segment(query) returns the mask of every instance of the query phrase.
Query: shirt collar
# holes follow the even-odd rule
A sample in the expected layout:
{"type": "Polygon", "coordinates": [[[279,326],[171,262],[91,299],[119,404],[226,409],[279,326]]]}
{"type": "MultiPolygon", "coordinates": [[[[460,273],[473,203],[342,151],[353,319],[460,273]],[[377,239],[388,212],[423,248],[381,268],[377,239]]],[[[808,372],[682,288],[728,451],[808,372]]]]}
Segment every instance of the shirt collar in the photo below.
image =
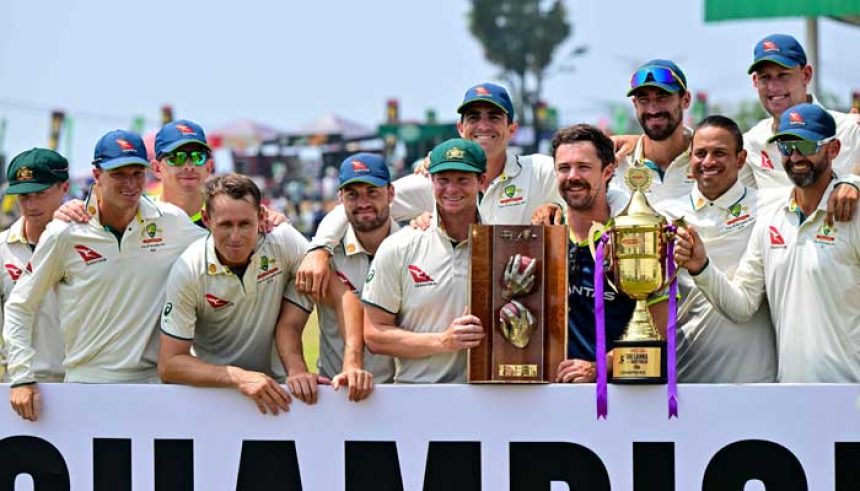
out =
{"type": "MultiPolygon", "coordinates": [[[[434,212],[431,217],[431,223],[427,230],[431,230],[435,231],[441,235],[449,240],[453,241],[447,233],[445,229],[444,224],[439,218],[438,205],[434,210],[434,212]]],[[[480,210],[476,210],[476,221],[473,223],[480,224],[484,222],[480,214],[480,210]]]]}
{"type": "MultiPolygon", "coordinates": [[[[138,223],[142,223],[147,220],[155,219],[163,215],[157,205],[143,194],[139,200],[135,215],[135,219],[138,223]]],[[[88,196],[85,202],[85,208],[92,218],[97,224],[101,225],[99,214],[99,200],[96,191],[96,187],[94,184],[90,189],[88,196]]]]}
{"type": "Polygon", "coordinates": [[[522,164],[519,163],[518,157],[508,150],[506,153],[506,159],[505,166],[501,173],[493,182],[503,183],[510,179],[512,179],[519,175],[522,170],[522,164]]]}
{"type": "Polygon", "coordinates": [[[9,232],[6,239],[6,243],[19,243],[28,244],[28,241],[25,235],[24,224],[24,219],[25,218],[21,217],[12,224],[9,228],[9,232]]]}
{"type": "MultiPolygon", "coordinates": [[[[644,143],[645,135],[641,135],[638,139],[631,155],[633,165],[638,162],[646,160],[644,156],[644,143]]],[[[689,161],[690,151],[690,145],[683,152],[670,163],[669,167],[675,162],[682,160],[689,161]]],[[[692,139],[693,129],[686,126],[683,126],[684,130],[685,136],[692,139]]]]}
{"type": "MultiPolygon", "coordinates": [[[[355,231],[352,225],[348,223],[346,233],[342,241],[345,255],[347,256],[351,256],[355,254],[369,254],[356,236],[355,231]]],[[[390,230],[388,236],[390,236],[399,230],[400,226],[393,219],[389,219],[390,230]]]]}
{"type": "MultiPolygon", "coordinates": [[[[206,238],[205,251],[206,273],[211,276],[222,274],[230,275],[234,273],[228,267],[222,264],[218,258],[215,248],[214,238],[211,232],[206,238]]],[[[267,242],[268,234],[259,234],[257,243],[249,260],[249,266],[255,263],[257,254],[267,242]]]]}
{"type": "Polygon", "coordinates": [[[702,195],[697,186],[693,186],[690,195],[692,204],[695,211],[698,211],[711,203],[724,210],[728,210],[734,206],[744,198],[747,192],[747,187],[739,180],[737,180],[731,187],[715,200],[713,201],[702,195]]]}

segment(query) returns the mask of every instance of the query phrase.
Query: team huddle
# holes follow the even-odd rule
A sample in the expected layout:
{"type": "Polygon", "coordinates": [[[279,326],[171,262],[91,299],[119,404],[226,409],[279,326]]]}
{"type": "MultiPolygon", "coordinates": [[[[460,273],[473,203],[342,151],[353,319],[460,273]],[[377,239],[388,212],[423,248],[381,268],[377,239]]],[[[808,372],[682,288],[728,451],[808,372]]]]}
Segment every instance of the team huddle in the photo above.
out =
{"type": "MultiPolygon", "coordinates": [[[[13,409],[26,420],[37,420],[43,408],[38,383],[173,383],[238,389],[264,413],[287,412],[293,396],[310,405],[317,401],[320,383],[344,388],[352,401],[366,399],[378,383],[465,383],[467,352],[482,342],[488,328],[468,308],[469,232],[471,224],[565,224],[568,228],[568,357],[557,368],[556,382],[595,382],[595,267],[589,247],[593,223],[609,225],[630,199],[622,177],[630,166],[645,166],[653,177],[647,199],[663,215],[687,222],[678,232],[674,259],[685,271],[679,275],[677,344],[678,381],[692,383],[816,382],[860,382],[860,217],[855,211],[860,191],[860,122],[857,115],[825,110],[808,90],[812,69],[800,44],[789,35],[764,37],[756,46],[749,72],[769,117],[744,134],[730,118],[712,114],[690,129],[681,123],[692,98],[682,69],[670,60],[650,60],[632,74],[628,93],[644,135],[611,137],[592,125],[579,124],[558,130],[551,143],[552,156],[515,154],[507,145],[517,129],[514,106],[506,89],[486,82],[468,89],[459,108],[458,137],[435,146],[419,172],[393,181],[383,156],[364,152],[347,157],[339,167],[339,205],[326,216],[310,243],[278,213],[261,205],[261,192],[252,179],[238,174],[213,175],[212,152],[202,127],[186,119],[168,123],[157,133],[151,162],[140,135],[119,129],[106,134],[96,143],[92,171],[95,183],[86,201],[62,202],[68,190],[68,160],[54,151],[36,148],[20,154],[7,166],[8,194],[17,194],[22,217],[0,235],[0,255],[3,261],[3,330],[0,358],[13,409]],[[319,317],[320,343],[318,374],[309,369],[303,356],[302,331],[315,306],[319,317]],[[158,202],[143,195],[147,168],[163,183],[163,194],[158,202]]],[[[634,300],[609,288],[612,278],[604,278],[607,357],[633,314],[634,300]]],[[[667,296],[660,292],[647,301],[654,322],[665,332],[668,316],[667,296]]]]}

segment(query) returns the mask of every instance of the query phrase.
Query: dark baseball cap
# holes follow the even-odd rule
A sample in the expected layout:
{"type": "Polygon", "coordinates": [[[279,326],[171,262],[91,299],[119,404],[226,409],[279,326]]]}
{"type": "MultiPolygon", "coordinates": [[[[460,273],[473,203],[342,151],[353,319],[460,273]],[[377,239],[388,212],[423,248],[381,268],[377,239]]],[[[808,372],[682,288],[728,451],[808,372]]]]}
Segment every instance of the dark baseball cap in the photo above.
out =
{"type": "Polygon", "coordinates": [[[458,138],[448,140],[436,146],[430,153],[430,162],[428,168],[430,174],[451,170],[479,173],[486,173],[486,157],[482,148],[476,143],[471,141],[458,138]]]}
{"type": "Polygon", "coordinates": [[[346,158],[341,164],[339,174],[339,190],[349,184],[358,182],[365,183],[378,187],[382,187],[387,186],[390,182],[390,172],[382,156],[377,154],[363,152],[352,155],[346,158]]]}
{"type": "Polygon", "coordinates": [[[759,65],[764,62],[772,62],[787,68],[792,68],[798,66],[803,66],[807,64],[807,58],[804,49],[794,37],[784,34],[773,34],[766,37],[757,43],[754,49],[754,61],[748,70],[748,74],[755,72],[759,65]]]}
{"type": "Polygon", "coordinates": [[[654,59],[643,64],[632,74],[630,82],[630,88],[627,94],[628,97],[632,96],[637,89],[647,86],[651,86],[656,87],[673,94],[687,90],[687,81],[684,73],[677,64],[669,60],[661,59],[654,59]]]}
{"type": "Polygon", "coordinates": [[[66,158],[54,151],[43,148],[34,148],[16,155],[10,163],[7,169],[7,178],[9,185],[5,193],[14,195],[34,193],[46,190],[56,183],[69,181],[69,164],[66,158]]]}
{"type": "Polygon", "coordinates": [[[495,105],[506,113],[509,121],[514,121],[515,115],[513,105],[510,96],[505,88],[495,84],[489,83],[482,83],[469,88],[464,95],[463,101],[457,109],[458,113],[462,114],[467,106],[472,103],[482,101],[495,105]]]}
{"type": "Polygon", "coordinates": [[[822,107],[816,104],[804,103],[791,107],[782,113],[777,131],[767,142],[771,142],[789,137],[818,142],[836,135],[836,124],[832,115],[822,107]]]}
{"type": "Polygon", "coordinates": [[[148,167],[147,152],[143,140],[138,134],[123,130],[114,130],[104,135],[96,144],[94,155],[93,165],[105,170],[110,170],[129,165],[142,165],[148,167]]]}
{"type": "Polygon", "coordinates": [[[194,122],[187,120],[175,120],[163,126],[156,135],[154,147],[157,160],[158,159],[184,145],[191,143],[195,143],[203,146],[211,151],[206,136],[202,127],[194,122]]]}

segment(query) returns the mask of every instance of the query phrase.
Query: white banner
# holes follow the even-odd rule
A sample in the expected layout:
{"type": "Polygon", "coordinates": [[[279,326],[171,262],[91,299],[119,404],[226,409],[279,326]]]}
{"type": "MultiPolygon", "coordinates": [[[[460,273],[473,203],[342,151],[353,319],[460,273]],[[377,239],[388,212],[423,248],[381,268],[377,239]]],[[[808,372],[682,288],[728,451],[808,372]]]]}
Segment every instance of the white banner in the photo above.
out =
{"type": "MultiPolygon", "coordinates": [[[[36,489],[187,490],[334,490],[475,491],[594,490],[744,490],[744,482],[759,479],[767,490],[857,490],[860,482],[860,388],[855,385],[771,385],[749,386],[681,385],[679,419],[667,419],[666,386],[609,386],[609,419],[595,419],[594,386],[384,386],[363,403],[348,403],[345,392],[322,388],[319,403],[313,407],[294,400],[290,412],[276,417],[259,415],[255,405],[236,391],[153,385],[42,384],[45,411],[37,423],[23,421],[4,403],[0,409],[0,490],[13,489],[8,482],[28,483],[20,474],[33,472],[36,489]]],[[[2,385],[0,397],[8,399],[8,386],[2,385]]]]}

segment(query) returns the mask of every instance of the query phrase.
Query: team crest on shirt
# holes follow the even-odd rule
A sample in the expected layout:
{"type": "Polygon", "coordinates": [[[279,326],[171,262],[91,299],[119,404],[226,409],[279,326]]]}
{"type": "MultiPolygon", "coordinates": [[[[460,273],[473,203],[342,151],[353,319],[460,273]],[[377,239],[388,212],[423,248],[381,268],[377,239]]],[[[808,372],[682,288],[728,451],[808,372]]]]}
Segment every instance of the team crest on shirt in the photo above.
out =
{"type": "Polygon", "coordinates": [[[80,256],[84,262],[87,266],[95,264],[106,261],[106,260],[101,254],[94,250],[86,246],[78,244],[73,246],[76,251],[80,256]]]}
{"type": "Polygon", "coordinates": [[[749,207],[745,206],[740,203],[736,203],[729,208],[725,214],[723,223],[721,227],[722,232],[743,228],[752,222],[754,218],[749,211],[749,207]]]}
{"type": "Polygon", "coordinates": [[[419,287],[436,285],[437,282],[431,276],[415,265],[409,265],[407,268],[416,287],[419,287]]]}
{"type": "Polygon", "coordinates": [[[786,246],[784,239],[778,229],[774,226],[769,226],[768,231],[771,248],[785,248],[786,246]]]}
{"type": "Polygon", "coordinates": [[[820,244],[828,246],[832,246],[835,245],[837,232],[837,228],[835,226],[831,226],[824,222],[818,229],[816,233],[814,241],[816,244],[820,244]]]}
{"type": "Polygon", "coordinates": [[[212,294],[207,293],[204,297],[207,303],[215,310],[219,310],[233,304],[229,300],[222,299],[212,294]]]}
{"type": "Polygon", "coordinates": [[[283,272],[276,266],[276,260],[265,255],[260,256],[259,270],[256,281],[261,282],[279,275],[283,272]]]}
{"type": "Polygon", "coordinates": [[[516,184],[511,184],[506,186],[503,190],[504,198],[500,199],[499,203],[501,207],[512,206],[524,203],[523,188],[517,188],[516,184]]]}
{"type": "Polygon", "coordinates": [[[761,153],[761,168],[770,170],[774,170],[774,166],[767,152],[763,151],[761,153]]]}
{"type": "Polygon", "coordinates": [[[8,275],[13,282],[17,282],[20,277],[23,273],[23,271],[15,265],[11,263],[8,263],[4,265],[8,275]]]}
{"type": "Polygon", "coordinates": [[[163,230],[157,226],[157,222],[148,222],[143,227],[141,233],[141,248],[153,250],[164,245],[163,230]]]}

